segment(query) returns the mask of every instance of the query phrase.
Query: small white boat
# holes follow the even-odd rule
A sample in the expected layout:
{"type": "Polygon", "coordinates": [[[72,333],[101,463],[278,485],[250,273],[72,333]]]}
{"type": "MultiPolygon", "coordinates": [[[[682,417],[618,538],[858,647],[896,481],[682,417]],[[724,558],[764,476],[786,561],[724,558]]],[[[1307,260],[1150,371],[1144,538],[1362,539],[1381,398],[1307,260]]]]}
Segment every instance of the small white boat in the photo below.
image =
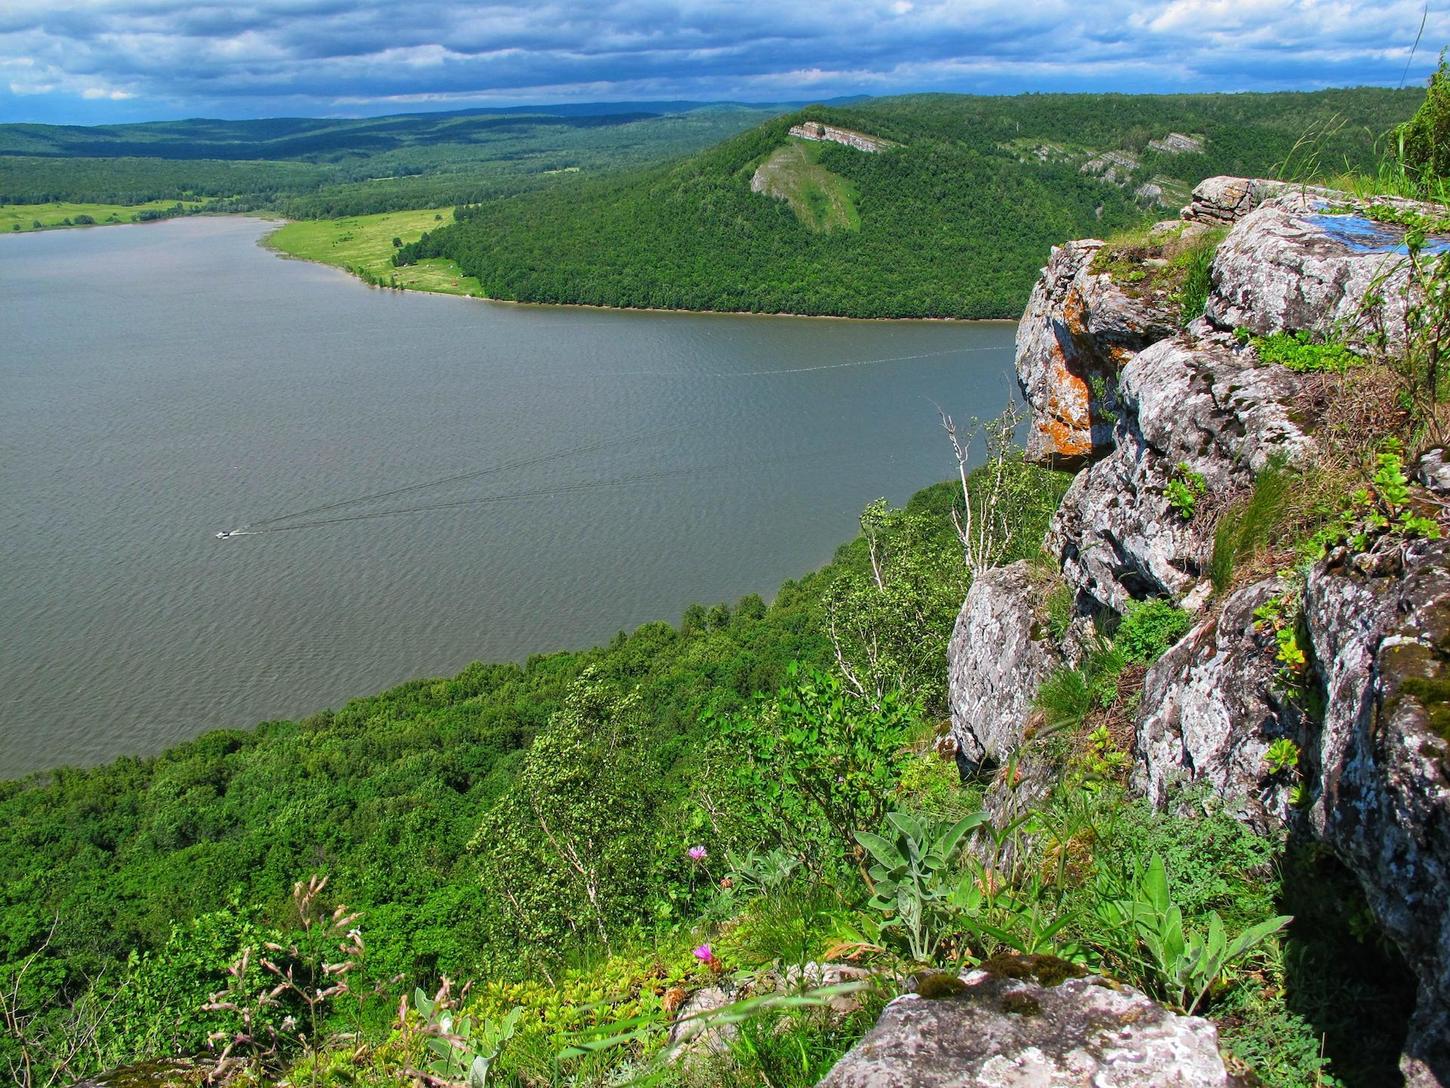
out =
{"type": "Polygon", "coordinates": [[[219,540],[228,538],[234,535],[235,530],[224,530],[216,532],[215,536],[219,540]]]}

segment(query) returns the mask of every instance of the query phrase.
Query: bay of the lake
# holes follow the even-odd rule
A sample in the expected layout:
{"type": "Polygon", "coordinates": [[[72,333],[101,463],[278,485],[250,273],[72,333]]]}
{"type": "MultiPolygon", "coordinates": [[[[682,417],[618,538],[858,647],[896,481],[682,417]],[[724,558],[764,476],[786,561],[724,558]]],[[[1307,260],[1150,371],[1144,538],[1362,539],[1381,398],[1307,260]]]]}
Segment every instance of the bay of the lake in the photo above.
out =
{"type": "Polygon", "coordinates": [[[306,714],[417,676],[454,672],[473,660],[505,660],[597,643],[648,620],[678,619],[686,605],[773,594],[781,582],[820,566],[856,529],[859,509],[879,495],[898,503],[956,468],[936,414],[994,415],[1014,393],[1010,323],[869,322],[522,307],[371,289],[331,268],[280,259],[255,244],[270,226],[247,218],[199,219],[0,237],[0,527],[5,545],[0,601],[0,776],[156,751],[212,728],[306,714]],[[215,532],[247,525],[263,531],[218,541],[215,532]]]}

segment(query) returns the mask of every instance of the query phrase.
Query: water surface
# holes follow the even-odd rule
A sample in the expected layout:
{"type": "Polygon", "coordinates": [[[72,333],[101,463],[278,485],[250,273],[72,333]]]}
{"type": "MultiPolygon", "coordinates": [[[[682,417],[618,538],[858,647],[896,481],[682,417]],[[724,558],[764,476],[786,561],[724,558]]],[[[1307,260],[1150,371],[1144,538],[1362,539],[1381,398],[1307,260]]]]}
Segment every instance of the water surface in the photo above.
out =
{"type": "Polygon", "coordinates": [[[834,321],[519,307],[370,289],[330,268],[279,259],[254,244],[267,227],[254,219],[214,218],[0,238],[0,525],[6,550],[0,596],[0,778],[48,766],[154,752],[211,728],[305,714],[419,675],[453,672],[470,662],[590,645],[649,620],[678,617],[688,604],[773,594],[781,581],[820,566],[853,530],[860,507],[879,495],[898,502],[954,469],[936,420],[937,403],[960,416],[994,413],[1011,394],[1011,325],[834,321]],[[292,524],[429,505],[432,509],[217,541],[214,532],[302,509],[511,463],[516,467],[276,524],[292,524]]]}

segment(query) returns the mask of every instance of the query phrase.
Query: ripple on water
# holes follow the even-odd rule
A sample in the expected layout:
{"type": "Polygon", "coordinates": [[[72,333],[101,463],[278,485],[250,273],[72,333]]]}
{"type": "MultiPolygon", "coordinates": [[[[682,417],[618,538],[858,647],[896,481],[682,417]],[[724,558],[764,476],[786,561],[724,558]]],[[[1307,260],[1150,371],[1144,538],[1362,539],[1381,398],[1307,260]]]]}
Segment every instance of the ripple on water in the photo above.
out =
{"type": "Polygon", "coordinates": [[[265,227],[248,219],[198,218],[145,226],[31,234],[0,240],[0,528],[8,564],[0,588],[0,775],[153,751],[211,728],[303,715],[416,676],[599,642],[648,620],[677,618],[688,604],[763,594],[828,560],[866,502],[883,495],[898,503],[954,468],[936,418],[936,403],[960,417],[994,414],[1013,392],[1011,324],[876,323],[514,307],[371,290],[331,269],[276,258],[254,244],[265,227]],[[219,542],[211,534],[281,513],[537,456],[551,459],[427,491],[431,502],[513,497],[427,512],[219,542]]]}

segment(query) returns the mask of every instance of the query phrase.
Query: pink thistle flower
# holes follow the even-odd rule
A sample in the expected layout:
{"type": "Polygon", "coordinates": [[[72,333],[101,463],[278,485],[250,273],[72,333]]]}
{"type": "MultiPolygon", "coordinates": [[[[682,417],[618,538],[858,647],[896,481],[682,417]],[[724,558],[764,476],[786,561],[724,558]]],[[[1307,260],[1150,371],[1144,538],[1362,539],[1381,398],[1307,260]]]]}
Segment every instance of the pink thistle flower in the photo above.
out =
{"type": "Polygon", "coordinates": [[[707,942],[698,947],[693,950],[693,955],[701,962],[707,965],[713,963],[715,959],[711,945],[707,942]]]}
{"type": "Polygon", "coordinates": [[[708,856],[708,852],[705,846],[701,845],[697,845],[690,847],[687,851],[687,855],[692,861],[699,862],[705,860],[708,856]]]}

